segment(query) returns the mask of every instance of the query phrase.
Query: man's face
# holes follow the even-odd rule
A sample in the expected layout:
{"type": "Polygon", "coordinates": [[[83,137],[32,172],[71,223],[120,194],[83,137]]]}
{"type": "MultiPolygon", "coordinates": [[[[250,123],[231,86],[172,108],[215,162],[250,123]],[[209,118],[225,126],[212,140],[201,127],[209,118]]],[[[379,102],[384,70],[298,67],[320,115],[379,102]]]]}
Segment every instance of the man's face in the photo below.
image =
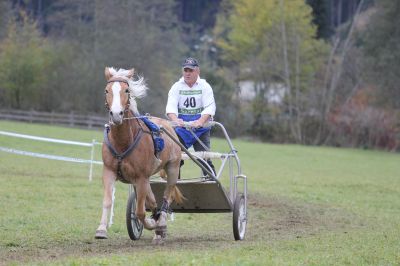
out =
{"type": "Polygon", "coordinates": [[[183,68],[183,70],[182,70],[185,83],[186,83],[191,86],[196,82],[200,72],[198,67],[194,68],[196,69],[187,68],[183,68]]]}

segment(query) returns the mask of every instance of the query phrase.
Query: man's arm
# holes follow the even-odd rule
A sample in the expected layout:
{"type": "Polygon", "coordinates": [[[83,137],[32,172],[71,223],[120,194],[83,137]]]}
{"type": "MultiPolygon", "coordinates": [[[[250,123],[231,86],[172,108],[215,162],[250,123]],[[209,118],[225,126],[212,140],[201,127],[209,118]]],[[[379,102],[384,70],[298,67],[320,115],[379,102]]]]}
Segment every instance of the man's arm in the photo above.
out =
{"type": "Polygon", "coordinates": [[[184,125],[184,121],[182,119],[178,118],[178,116],[174,113],[167,113],[168,118],[172,121],[176,123],[177,123],[178,126],[182,126],[184,125]]]}
{"type": "Polygon", "coordinates": [[[209,121],[211,117],[215,116],[216,107],[212,88],[211,87],[208,83],[205,83],[205,88],[203,92],[203,96],[202,98],[204,110],[201,113],[201,117],[197,120],[192,123],[194,127],[203,127],[204,124],[209,121]]]}
{"type": "Polygon", "coordinates": [[[177,93],[176,85],[173,85],[168,94],[168,99],[166,107],[166,114],[169,119],[174,122],[177,123],[178,126],[183,126],[183,120],[177,117],[178,109],[178,102],[179,96],[177,93]]]}
{"type": "Polygon", "coordinates": [[[211,117],[211,115],[207,114],[203,114],[199,119],[192,122],[192,126],[196,128],[200,127],[204,127],[203,126],[211,117]]]}

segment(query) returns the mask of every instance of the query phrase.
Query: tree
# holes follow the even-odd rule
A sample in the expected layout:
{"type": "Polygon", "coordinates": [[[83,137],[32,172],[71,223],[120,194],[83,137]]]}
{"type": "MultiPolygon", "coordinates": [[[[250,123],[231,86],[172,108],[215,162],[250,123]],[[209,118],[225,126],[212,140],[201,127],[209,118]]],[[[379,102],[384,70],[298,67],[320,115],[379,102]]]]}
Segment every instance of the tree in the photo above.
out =
{"type": "Polygon", "coordinates": [[[105,65],[126,68],[134,67],[137,73],[145,76],[148,81],[150,89],[149,94],[139,106],[142,111],[157,115],[163,115],[168,90],[178,71],[182,53],[184,49],[177,28],[177,19],[173,12],[175,5],[173,0],[163,1],[159,0],[139,1],[118,0],[114,1],[98,1],[58,0],[53,6],[54,11],[48,19],[51,25],[49,33],[52,38],[66,41],[77,56],[74,56],[66,67],[70,76],[74,76],[73,80],[68,78],[63,85],[72,94],[66,98],[72,109],[84,111],[92,110],[97,112],[102,110],[104,80],[103,73],[105,65]],[[74,99],[74,90],[79,91],[80,99],[74,99]]]}
{"type": "Polygon", "coordinates": [[[18,18],[13,18],[10,22],[8,26],[7,36],[0,45],[0,88],[4,89],[6,93],[4,103],[7,106],[15,108],[30,108],[37,107],[37,101],[40,96],[40,89],[46,82],[47,78],[46,71],[51,59],[49,56],[49,48],[48,44],[44,38],[42,38],[35,22],[29,19],[25,13],[21,12],[18,18]]]}
{"type": "Polygon", "coordinates": [[[253,81],[255,96],[253,103],[253,111],[254,117],[253,129],[262,129],[265,125],[265,117],[272,107],[268,105],[267,93],[276,86],[283,85],[286,94],[284,105],[278,107],[280,115],[289,115],[289,126],[292,138],[297,142],[303,142],[303,119],[310,111],[308,97],[316,74],[327,52],[327,45],[322,41],[316,39],[316,28],[312,23],[311,8],[302,1],[294,1],[234,0],[230,2],[232,6],[227,19],[229,27],[226,37],[218,42],[224,53],[226,62],[239,65],[240,79],[253,81]]]}
{"type": "Polygon", "coordinates": [[[365,66],[365,80],[374,85],[377,89],[375,94],[379,104],[387,108],[400,109],[400,90],[399,86],[400,82],[400,52],[399,48],[400,38],[400,31],[398,26],[400,23],[400,1],[381,0],[376,2],[376,12],[372,16],[369,24],[363,39],[363,53],[365,58],[364,62],[365,66]]]}
{"type": "Polygon", "coordinates": [[[334,32],[334,28],[331,22],[332,11],[332,7],[330,3],[331,2],[333,1],[328,0],[307,0],[306,2],[312,7],[313,11],[313,23],[318,26],[317,27],[317,37],[320,38],[328,39],[332,34],[334,32]]]}
{"type": "Polygon", "coordinates": [[[0,1],[0,40],[2,40],[7,34],[7,26],[8,22],[12,16],[13,14],[11,3],[10,3],[6,1],[0,1]]]}

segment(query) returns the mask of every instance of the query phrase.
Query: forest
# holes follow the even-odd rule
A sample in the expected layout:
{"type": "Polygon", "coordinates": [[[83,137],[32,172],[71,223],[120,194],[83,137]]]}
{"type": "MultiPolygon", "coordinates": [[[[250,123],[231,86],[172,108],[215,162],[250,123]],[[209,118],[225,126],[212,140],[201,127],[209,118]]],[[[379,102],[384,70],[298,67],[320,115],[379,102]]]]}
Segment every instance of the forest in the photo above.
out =
{"type": "Polygon", "coordinates": [[[103,90],[105,85],[104,68],[110,66],[121,68],[135,68],[137,75],[144,76],[150,88],[148,95],[138,103],[140,112],[163,117],[168,92],[172,84],[181,76],[181,61],[189,56],[199,59],[202,77],[212,85],[217,105],[216,120],[223,123],[233,137],[248,137],[267,142],[346,147],[377,148],[393,151],[400,151],[400,52],[398,48],[400,40],[400,2],[388,0],[260,0],[146,0],[85,1],[73,0],[8,0],[0,2],[0,109],[51,111],[105,115],[103,90]]]}

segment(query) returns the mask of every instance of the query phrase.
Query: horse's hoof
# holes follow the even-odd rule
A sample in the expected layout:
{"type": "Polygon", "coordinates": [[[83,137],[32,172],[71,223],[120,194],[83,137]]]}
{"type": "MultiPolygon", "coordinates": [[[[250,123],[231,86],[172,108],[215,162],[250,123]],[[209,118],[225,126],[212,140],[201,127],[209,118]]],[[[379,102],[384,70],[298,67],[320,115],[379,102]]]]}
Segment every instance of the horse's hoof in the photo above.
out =
{"type": "Polygon", "coordinates": [[[167,224],[167,216],[166,212],[161,212],[160,216],[157,222],[157,228],[166,228],[167,224]]]}
{"type": "Polygon", "coordinates": [[[96,230],[95,239],[107,239],[107,231],[103,230],[96,230]]]}
{"type": "Polygon", "coordinates": [[[158,226],[155,230],[155,234],[156,236],[160,236],[163,239],[165,239],[167,235],[167,227],[165,226],[158,226]]]}
{"type": "Polygon", "coordinates": [[[152,241],[152,244],[157,245],[161,245],[165,243],[165,237],[164,239],[161,235],[155,234],[152,241]]]}
{"type": "Polygon", "coordinates": [[[145,218],[145,222],[143,224],[145,229],[150,230],[152,230],[156,228],[157,226],[156,221],[155,223],[154,219],[145,218]]]}

